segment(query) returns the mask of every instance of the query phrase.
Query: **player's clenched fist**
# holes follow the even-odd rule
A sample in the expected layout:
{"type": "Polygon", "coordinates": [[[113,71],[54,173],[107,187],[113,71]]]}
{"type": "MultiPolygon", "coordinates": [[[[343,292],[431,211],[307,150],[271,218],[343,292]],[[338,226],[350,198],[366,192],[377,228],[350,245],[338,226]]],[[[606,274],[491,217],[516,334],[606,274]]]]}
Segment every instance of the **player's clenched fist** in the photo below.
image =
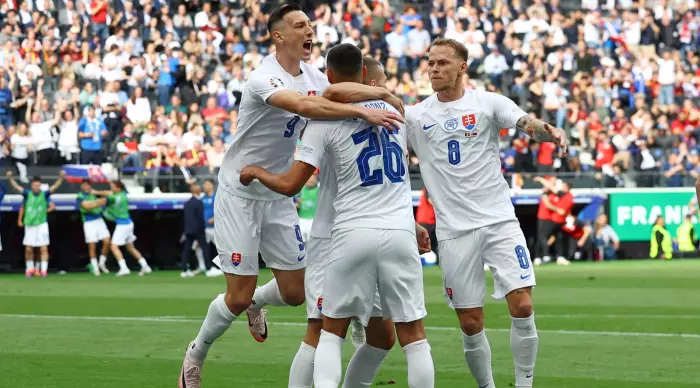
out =
{"type": "Polygon", "coordinates": [[[253,166],[245,166],[242,170],[240,176],[240,180],[241,184],[245,186],[249,186],[251,182],[255,179],[256,179],[255,174],[256,170],[260,168],[259,167],[253,166]]]}
{"type": "Polygon", "coordinates": [[[418,245],[419,253],[423,254],[427,253],[431,251],[431,245],[430,236],[428,230],[416,223],[416,237],[418,245]]]}

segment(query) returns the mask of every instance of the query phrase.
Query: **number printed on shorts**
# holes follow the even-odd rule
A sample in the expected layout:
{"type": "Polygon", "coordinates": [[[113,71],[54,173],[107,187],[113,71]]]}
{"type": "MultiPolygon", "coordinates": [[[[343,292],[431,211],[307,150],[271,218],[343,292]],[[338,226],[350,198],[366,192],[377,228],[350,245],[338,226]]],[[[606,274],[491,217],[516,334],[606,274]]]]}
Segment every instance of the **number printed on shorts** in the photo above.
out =
{"type": "Polygon", "coordinates": [[[373,132],[374,127],[371,126],[352,135],[353,142],[357,145],[362,144],[368,141],[367,147],[363,148],[358,157],[356,162],[359,170],[361,182],[364,187],[382,184],[384,174],[393,183],[397,183],[404,182],[403,176],[405,175],[406,171],[403,159],[403,154],[401,146],[397,143],[392,141],[389,133],[386,128],[382,128],[380,133],[381,141],[375,132],[373,132]],[[383,162],[383,172],[381,168],[370,171],[369,160],[376,156],[382,156],[383,162]]]}
{"type": "Polygon", "coordinates": [[[461,162],[460,143],[456,140],[451,140],[447,143],[448,153],[448,162],[453,165],[457,165],[461,162]]]}
{"type": "Polygon", "coordinates": [[[296,124],[300,121],[300,116],[296,115],[286,124],[287,129],[288,130],[284,132],[284,137],[291,137],[294,135],[295,129],[296,124]]]}
{"type": "Polygon", "coordinates": [[[302,234],[299,225],[295,225],[295,231],[297,240],[299,243],[299,250],[302,251],[304,250],[305,246],[303,240],[302,234]]]}
{"type": "Polygon", "coordinates": [[[517,258],[519,262],[520,267],[523,269],[528,269],[530,266],[529,260],[527,255],[527,251],[523,246],[519,245],[515,247],[515,253],[517,258]]]}

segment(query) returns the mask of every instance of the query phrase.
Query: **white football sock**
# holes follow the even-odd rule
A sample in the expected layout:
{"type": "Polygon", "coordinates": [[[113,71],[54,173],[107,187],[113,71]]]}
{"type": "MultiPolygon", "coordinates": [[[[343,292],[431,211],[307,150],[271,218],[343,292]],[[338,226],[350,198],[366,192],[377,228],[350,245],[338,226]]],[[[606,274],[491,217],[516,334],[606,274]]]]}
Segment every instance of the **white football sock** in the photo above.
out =
{"type": "Polygon", "coordinates": [[[93,271],[99,270],[98,269],[98,263],[96,258],[90,258],[90,264],[91,266],[93,271]]]}
{"type": "Polygon", "coordinates": [[[225,302],[224,297],[225,294],[220,294],[211,302],[206,317],[194,342],[191,346],[188,354],[194,361],[203,362],[208,354],[209,349],[215,340],[223,335],[237,317],[230,311],[225,302]]]}
{"type": "Polygon", "coordinates": [[[99,260],[99,265],[105,265],[107,260],[107,257],[104,255],[100,255],[99,260]]]}
{"type": "Polygon", "coordinates": [[[289,381],[288,388],[311,388],[313,384],[314,368],[314,361],[316,349],[303,341],[293,361],[290,370],[289,381]]]}
{"type": "Polygon", "coordinates": [[[314,371],[313,380],[316,388],[338,388],[342,376],[341,363],[342,365],[341,350],[344,339],[322,329],[318,346],[316,351],[314,363],[314,371]]]}
{"type": "Polygon", "coordinates": [[[255,311],[259,311],[267,305],[276,306],[287,306],[287,305],[282,298],[280,292],[276,279],[273,279],[266,284],[256,289],[252,301],[250,308],[255,311]]]}
{"type": "Polygon", "coordinates": [[[529,318],[512,318],[512,323],[510,341],[515,364],[515,388],[528,387],[532,387],[533,383],[533,379],[538,347],[538,337],[533,313],[529,318]]]}
{"type": "Polygon", "coordinates": [[[26,265],[26,269],[29,270],[33,270],[34,268],[34,260],[27,260],[25,261],[26,265]]]}
{"type": "Polygon", "coordinates": [[[435,377],[434,366],[430,350],[430,346],[426,339],[407,344],[403,349],[406,355],[408,371],[408,386],[411,388],[434,388],[434,383],[435,377]]]}
{"type": "Polygon", "coordinates": [[[490,346],[484,330],[479,333],[471,336],[462,333],[464,354],[467,364],[479,387],[484,388],[495,388],[492,375],[491,354],[490,346]]]}
{"type": "Polygon", "coordinates": [[[146,260],[143,257],[139,259],[138,262],[142,269],[150,268],[146,260]]]}
{"type": "Polygon", "coordinates": [[[118,264],[119,264],[120,270],[127,271],[129,271],[129,268],[127,267],[125,259],[120,259],[122,260],[117,260],[118,264]]]}
{"type": "Polygon", "coordinates": [[[47,272],[48,268],[48,261],[41,261],[41,271],[43,272],[47,272]]]}
{"type": "Polygon", "coordinates": [[[202,270],[206,270],[206,268],[204,260],[203,251],[201,247],[197,247],[195,250],[195,255],[197,259],[198,265],[198,269],[202,270]]]}
{"type": "Polygon", "coordinates": [[[383,361],[390,351],[374,347],[366,343],[359,347],[352,357],[347,367],[343,388],[370,387],[380,368],[383,361]]]}

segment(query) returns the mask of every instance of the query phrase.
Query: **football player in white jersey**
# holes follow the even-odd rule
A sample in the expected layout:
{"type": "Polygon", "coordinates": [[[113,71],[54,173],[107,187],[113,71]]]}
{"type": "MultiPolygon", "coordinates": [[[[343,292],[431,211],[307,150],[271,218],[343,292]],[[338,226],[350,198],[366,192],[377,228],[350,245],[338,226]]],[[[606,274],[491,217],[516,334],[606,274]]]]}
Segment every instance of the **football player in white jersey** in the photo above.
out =
{"type": "MultiPolygon", "coordinates": [[[[258,183],[245,187],[239,182],[240,171],[246,164],[257,164],[276,172],[286,171],[292,163],[297,140],[308,118],[333,119],[357,117],[376,125],[389,126],[402,124],[403,118],[397,112],[333,102],[321,97],[328,83],[327,78],[316,69],[302,61],[309,59],[313,38],[313,29],[308,18],[297,5],[289,4],[276,9],[268,18],[268,29],[276,48],[248,78],[242,97],[238,118],[236,138],[226,154],[219,176],[219,186],[214,204],[216,245],[219,254],[216,260],[226,276],[226,292],[213,300],[196,339],[188,345],[179,381],[181,387],[196,388],[200,386],[202,366],[212,343],[224,333],[241,313],[247,311],[250,332],[260,343],[267,339],[267,325],[262,307],[266,305],[298,305],[304,302],[304,285],[305,251],[295,207],[292,200],[271,191],[258,183]],[[256,291],[259,252],[276,278],[256,291]]],[[[343,94],[358,99],[387,97],[390,102],[397,99],[384,90],[354,84],[350,93],[346,88],[343,94]]]]}
{"type": "MultiPolygon", "coordinates": [[[[330,259],[331,245],[331,232],[335,211],[333,207],[333,201],[337,195],[337,187],[335,169],[330,158],[325,156],[319,168],[319,190],[317,198],[317,206],[309,237],[306,241],[307,265],[305,276],[305,288],[308,324],[306,335],[291,365],[288,388],[311,388],[313,383],[314,359],[322,327],[321,296],[323,285],[324,272],[330,259]]],[[[344,383],[346,387],[363,387],[371,384],[384,359],[395,342],[394,330],[392,320],[383,320],[378,295],[375,301],[374,317],[370,319],[367,332],[368,339],[365,343],[365,329],[359,321],[352,320],[353,336],[353,344],[357,349],[349,364],[344,383]]],[[[364,57],[366,72],[363,84],[385,88],[386,78],[382,66],[372,58],[364,57]]],[[[429,232],[417,224],[416,233],[420,254],[430,251],[429,232]]],[[[332,64],[334,56],[343,54],[344,45],[334,46],[329,55],[332,64]]]]}
{"type": "Polygon", "coordinates": [[[506,298],[512,319],[511,346],[515,362],[515,387],[532,387],[538,344],[530,289],[535,286],[535,277],[525,240],[511,201],[509,187],[502,174],[499,156],[499,129],[517,127],[537,141],[556,141],[564,154],[566,150],[565,135],[562,131],[528,115],[509,99],[497,94],[463,88],[463,76],[467,69],[468,52],[463,45],[453,40],[439,38],[432,43],[429,53],[429,72],[434,94],[422,102],[407,109],[406,117],[410,143],[421,163],[421,173],[435,208],[444,291],[448,304],[456,310],[461,328],[466,361],[480,388],[494,388],[491,366],[491,350],[485,334],[483,309],[485,284],[484,264],[489,266],[494,277],[496,299],[506,298]]]}
{"type": "MultiPolygon", "coordinates": [[[[352,318],[356,318],[365,326],[369,325],[367,342],[373,341],[371,319],[375,315],[375,294],[378,286],[383,317],[394,321],[399,342],[404,349],[408,364],[408,382],[410,387],[430,388],[434,386],[434,368],[422,321],[426,313],[424,305],[422,271],[416,240],[411,193],[405,164],[406,142],[404,125],[398,125],[392,130],[355,119],[328,121],[311,121],[305,130],[297,160],[286,173],[274,174],[260,167],[248,166],[241,173],[241,182],[246,185],[255,179],[276,192],[289,196],[295,195],[326,157],[326,168],[332,167],[336,173],[337,193],[333,204],[335,211],[332,233],[330,258],[324,273],[323,290],[319,305],[323,318],[323,327],[315,356],[313,382],[317,388],[337,388],[341,378],[341,347],[352,318]]],[[[332,48],[327,57],[328,77],[334,82],[360,82],[363,78],[362,54],[358,48],[350,44],[343,44],[332,48]]],[[[392,110],[384,101],[372,100],[355,104],[392,110]]],[[[359,382],[347,383],[354,377],[347,373],[345,386],[368,386],[359,382]]],[[[390,330],[383,330],[385,337],[390,336],[390,330]]]]}

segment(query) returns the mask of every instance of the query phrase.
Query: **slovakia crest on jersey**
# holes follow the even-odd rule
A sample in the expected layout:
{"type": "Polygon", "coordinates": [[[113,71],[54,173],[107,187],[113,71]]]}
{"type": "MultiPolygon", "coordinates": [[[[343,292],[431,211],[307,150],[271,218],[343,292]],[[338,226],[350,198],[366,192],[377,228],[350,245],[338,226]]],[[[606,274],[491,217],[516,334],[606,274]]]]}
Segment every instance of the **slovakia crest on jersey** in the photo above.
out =
{"type": "Polygon", "coordinates": [[[467,113],[461,117],[462,124],[467,132],[466,131],[465,137],[475,137],[479,134],[475,131],[477,124],[477,119],[476,114],[472,113],[467,113]]]}
{"type": "Polygon", "coordinates": [[[453,293],[452,288],[446,288],[446,293],[451,300],[453,297],[453,293]]]}
{"type": "Polygon", "coordinates": [[[322,311],[323,299],[322,297],[319,297],[317,301],[317,307],[319,311],[322,311]]]}
{"type": "Polygon", "coordinates": [[[309,96],[317,96],[317,91],[313,90],[312,91],[308,91],[307,94],[309,96]]]}
{"type": "Polygon", "coordinates": [[[284,87],[284,84],[281,79],[280,79],[276,77],[273,77],[269,79],[269,81],[270,85],[276,88],[284,87]]]}
{"type": "Polygon", "coordinates": [[[232,253],[231,258],[232,264],[236,267],[240,265],[242,258],[242,254],[240,253],[232,253]]]}

